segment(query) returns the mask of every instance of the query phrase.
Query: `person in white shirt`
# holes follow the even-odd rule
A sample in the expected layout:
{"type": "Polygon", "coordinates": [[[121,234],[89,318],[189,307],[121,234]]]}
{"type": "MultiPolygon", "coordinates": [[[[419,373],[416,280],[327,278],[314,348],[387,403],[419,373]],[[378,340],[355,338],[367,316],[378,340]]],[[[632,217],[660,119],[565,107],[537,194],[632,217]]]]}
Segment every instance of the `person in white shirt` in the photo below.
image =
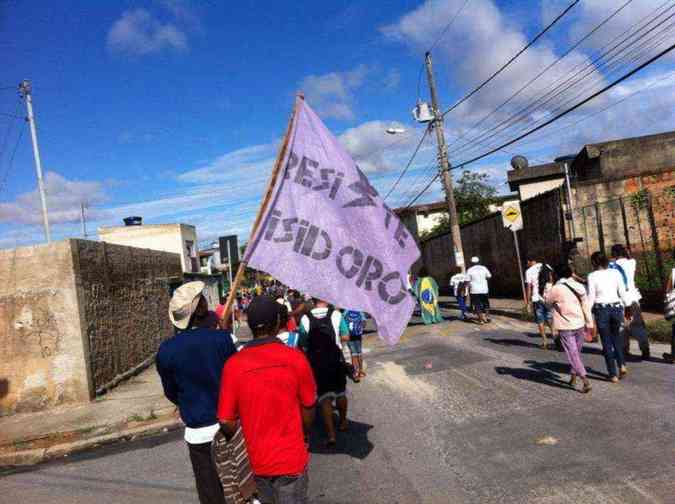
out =
{"type": "Polygon", "coordinates": [[[646,326],[641,313],[640,301],[642,297],[640,292],[635,283],[635,276],[637,263],[635,259],[629,258],[629,254],[624,246],[620,244],[614,244],[611,250],[613,259],[610,263],[610,268],[616,269],[621,275],[627,291],[627,304],[625,308],[626,323],[624,325],[624,355],[630,356],[630,336],[634,337],[638,342],[643,360],[648,360],[650,357],[650,348],[646,326]]]}
{"type": "Polygon", "coordinates": [[[480,264],[480,259],[474,255],[471,260],[473,266],[468,269],[466,273],[469,280],[470,293],[472,306],[479,318],[478,323],[483,324],[489,322],[488,314],[489,306],[489,288],[488,281],[491,277],[490,271],[484,266],[480,264]]]}
{"type": "MultiPolygon", "coordinates": [[[[528,258],[528,268],[525,273],[525,279],[527,288],[528,312],[534,312],[535,323],[537,324],[538,330],[542,340],[542,348],[547,349],[548,343],[546,333],[546,324],[548,326],[553,340],[554,334],[552,321],[553,317],[553,312],[544,301],[542,294],[545,285],[539,285],[539,278],[542,268],[546,266],[539,262],[534,258],[528,258]]],[[[550,270],[549,280],[550,282],[553,271],[550,270]]]]}
{"type": "Polygon", "coordinates": [[[612,382],[616,383],[627,374],[625,363],[622,326],[624,317],[624,306],[627,302],[627,293],[622,277],[617,270],[609,268],[609,260],[602,252],[594,252],[591,257],[591,261],[595,269],[588,277],[588,301],[592,308],[601,341],[609,377],[612,382]]]}
{"type": "MultiPolygon", "coordinates": [[[[673,320],[671,338],[671,353],[663,353],[663,358],[665,362],[671,364],[675,364],[675,320],[673,320]]],[[[669,293],[675,289],[675,267],[673,267],[671,273],[670,277],[667,282],[665,292],[669,293]]],[[[675,250],[673,250],[673,262],[675,265],[675,250]]]]}
{"type": "Polygon", "coordinates": [[[467,313],[466,298],[468,287],[469,277],[461,271],[461,268],[456,268],[455,273],[450,280],[450,286],[457,301],[461,314],[462,320],[467,320],[466,311],[467,313]]]}

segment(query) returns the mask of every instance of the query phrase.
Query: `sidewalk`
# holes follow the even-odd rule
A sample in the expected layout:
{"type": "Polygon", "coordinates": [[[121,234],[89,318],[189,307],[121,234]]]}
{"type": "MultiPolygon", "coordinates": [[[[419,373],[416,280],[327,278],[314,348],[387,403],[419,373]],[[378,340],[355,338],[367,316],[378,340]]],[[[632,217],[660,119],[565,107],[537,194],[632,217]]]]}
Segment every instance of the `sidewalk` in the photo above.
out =
{"type": "Polygon", "coordinates": [[[62,456],[98,445],[177,428],[181,425],[175,406],[164,397],[160,379],[153,365],[106,394],[89,403],[63,406],[42,412],[18,414],[0,418],[0,467],[34,464],[52,458],[62,456]]]}

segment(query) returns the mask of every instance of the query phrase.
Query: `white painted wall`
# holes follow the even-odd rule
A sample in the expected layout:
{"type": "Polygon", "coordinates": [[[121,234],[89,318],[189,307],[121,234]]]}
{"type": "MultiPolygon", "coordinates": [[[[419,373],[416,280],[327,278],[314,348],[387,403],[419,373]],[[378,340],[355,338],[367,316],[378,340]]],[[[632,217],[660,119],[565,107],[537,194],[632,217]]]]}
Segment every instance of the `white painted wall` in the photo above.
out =
{"type": "Polygon", "coordinates": [[[522,184],[519,187],[520,197],[521,201],[524,201],[540,194],[563,186],[564,182],[564,177],[559,179],[547,180],[538,182],[522,184]]]}
{"type": "Polygon", "coordinates": [[[158,225],[124,226],[104,227],[98,229],[99,239],[104,242],[161,251],[176,253],[180,255],[183,272],[192,272],[192,266],[187,247],[187,242],[192,241],[194,248],[194,254],[198,254],[197,236],[195,226],[183,224],[160,224],[158,225]]]}

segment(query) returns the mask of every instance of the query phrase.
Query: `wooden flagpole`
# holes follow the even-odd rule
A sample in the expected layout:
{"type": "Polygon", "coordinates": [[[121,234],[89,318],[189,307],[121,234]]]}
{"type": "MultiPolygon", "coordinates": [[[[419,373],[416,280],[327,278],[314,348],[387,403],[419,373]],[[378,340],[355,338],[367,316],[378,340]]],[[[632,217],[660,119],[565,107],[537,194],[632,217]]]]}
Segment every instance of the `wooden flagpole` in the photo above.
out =
{"type": "MultiPolygon", "coordinates": [[[[274,188],[285,157],[288,146],[290,133],[297,114],[297,101],[295,102],[292,113],[281,147],[275,162],[269,182],[250,234],[251,238],[255,236],[263,216],[271,199],[274,188]]],[[[230,288],[224,311],[223,318],[226,321],[230,319],[230,315],[237,290],[243,279],[248,262],[243,259],[239,265],[238,270],[230,288]]],[[[304,93],[298,92],[297,97],[304,100],[304,93]]]]}

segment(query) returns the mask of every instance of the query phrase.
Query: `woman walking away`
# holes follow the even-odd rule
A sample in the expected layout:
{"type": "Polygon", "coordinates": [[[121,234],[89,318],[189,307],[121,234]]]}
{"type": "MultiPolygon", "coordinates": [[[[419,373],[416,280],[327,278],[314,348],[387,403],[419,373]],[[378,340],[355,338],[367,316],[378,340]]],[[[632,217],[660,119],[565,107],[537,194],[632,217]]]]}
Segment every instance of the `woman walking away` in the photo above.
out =
{"type": "Polygon", "coordinates": [[[622,326],[624,315],[624,304],[628,304],[626,290],[623,279],[618,271],[608,268],[609,264],[608,258],[602,252],[594,252],[591,257],[591,261],[595,269],[588,277],[589,300],[601,340],[603,351],[610,380],[615,384],[628,373],[625,364],[622,326]]]}
{"type": "Polygon", "coordinates": [[[438,304],[438,286],[435,280],[429,275],[425,267],[422,267],[419,273],[419,277],[416,282],[414,288],[415,294],[419,301],[420,305],[423,322],[428,325],[438,323],[443,321],[438,304]]]}
{"type": "Polygon", "coordinates": [[[571,378],[569,383],[571,387],[575,386],[577,377],[581,378],[583,385],[582,393],[587,393],[591,391],[591,385],[581,358],[581,352],[583,345],[585,331],[593,328],[593,320],[584,286],[574,279],[572,269],[566,264],[560,264],[554,272],[558,280],[556,284],[548,283],[545,288],[544,295],[544,302],[553,309],[553,327],[558,333],[569,363],[571,367],[571,378]]]}

